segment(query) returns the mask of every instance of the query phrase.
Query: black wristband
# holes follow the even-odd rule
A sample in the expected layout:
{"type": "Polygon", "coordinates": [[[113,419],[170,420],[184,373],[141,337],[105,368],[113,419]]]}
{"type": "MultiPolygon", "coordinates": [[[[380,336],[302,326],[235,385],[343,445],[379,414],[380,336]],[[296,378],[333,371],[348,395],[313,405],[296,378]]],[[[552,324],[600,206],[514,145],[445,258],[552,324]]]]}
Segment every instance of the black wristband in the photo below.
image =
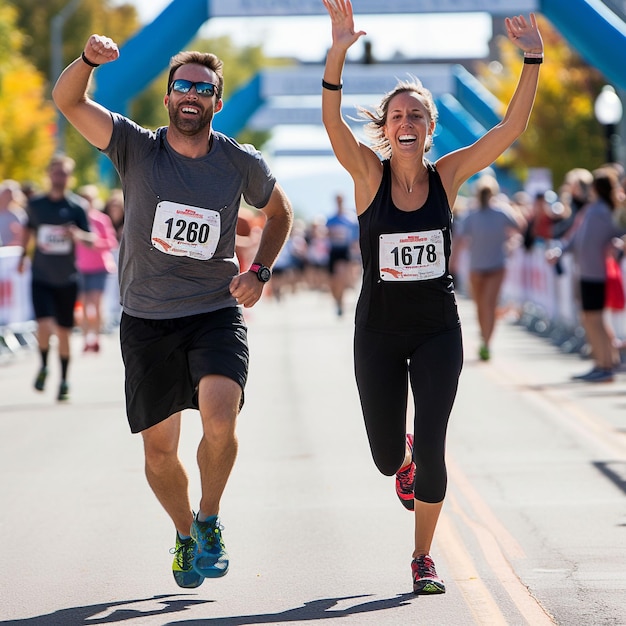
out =
{"type": "Polygon", "coordinates": [[[541,57],[524,57],[524,61],[523,59],[524,64],[542,64],[543,62],[543,58],[541,57]]]}
{"type": "Polygon", "coordinates": [[[342,83],[338,84],[334,84],[326,82],[323,78],[322,81],[322,87],[325,89],[333,91],[338,91],[342,89],[342,83]]]}
{"type": "Polygon", "coordinates": [[[83,51],[81,54],[81,58],[84,63],[93,68],[96,68],[100,66],[100,64],[97,64],[92,62],[88,59],[83,51]]]}

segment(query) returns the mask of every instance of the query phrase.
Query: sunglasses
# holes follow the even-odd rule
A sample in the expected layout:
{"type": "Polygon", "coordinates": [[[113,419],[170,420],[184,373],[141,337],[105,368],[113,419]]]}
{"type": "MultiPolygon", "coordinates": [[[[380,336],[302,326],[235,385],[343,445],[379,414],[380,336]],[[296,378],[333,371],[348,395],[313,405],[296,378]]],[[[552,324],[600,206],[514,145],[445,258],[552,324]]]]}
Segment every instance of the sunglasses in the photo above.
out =
{"type": "Polygon", "coordinates": [[[208,82],[194,82],[183,79],[175,79],[170,86],[170,91],[173,90],[178,93],[185,94],[189,92],[192,87],[195,87],[196,92],[199,96],[212,97],[216,91],[216,85],[208,82]]]}

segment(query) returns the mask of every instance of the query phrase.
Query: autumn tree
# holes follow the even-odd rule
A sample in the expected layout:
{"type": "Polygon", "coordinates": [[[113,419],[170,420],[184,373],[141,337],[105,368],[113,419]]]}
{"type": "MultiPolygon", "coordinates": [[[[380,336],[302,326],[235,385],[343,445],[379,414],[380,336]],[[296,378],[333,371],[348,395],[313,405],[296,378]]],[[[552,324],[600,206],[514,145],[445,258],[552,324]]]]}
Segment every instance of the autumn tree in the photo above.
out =
{"type": "MultiPolygon", "coordinates": [[[[539,25],[544,42],[545,62],[541,67],[538,92],[529,127],[513,147],[496,162],[501,167],[509,169],[522,181],[526,178],[527,169],[531,167],[549,168],[556,187],[561,183],[566,172],[576,167],[595,168],[602,164],[604,157],[604,139],[602,130],[594,115],[594,101],[605,81],[601,73],[584,62],[547,20],[539,17],[539,25]]],[[[497,42],[500,57],[499,62],[483,63],[478,66],[478,78],[501,102],[508,102],[514,92],[521,68],[522,59],[518,49],[505,37],[500,37],[497,42]]]]}
{"type": "Polygon", "coordinates": [[[73,0],[50,0],[12,0],[17,12],[17,26],[24,34],[24,53],[42,73],[49,77],[52,83],[57,77],[52,75],[52,26],[55,17],[65,9],[67,13],[62,29],[62,68],[79,56],[88,37],[93,33],[107,34],[121,44],[136,32],[141,25],[135,7],[130,4],[114,4],[109,0],[73,0]]]}
{"type": "Polygon", "coordinates": [[[12,178],[21,182],[26,180],[41,181],[48,161],[55,149],[54,132],[55,111],[52,105],[46,98],[46,80],[22,54],[24,38],[16,26],[16,10],[5,2],[0,1],[0,179],[12,178]]]}
{"type": "MultiPolygon", "coordinates": [[[[136,9],[130,4],[115,5],[109,0],[45,0],[14,0],[11,4],[15,7],[17,27],[22,34],[22,45],[24,54],[47,79],[45,83],[45,92],[48,96],[57,77],[52,66],[52,46],[51,37],[53,20],[64,8],[67,12],[62,31],[61,67],[55,70],[61,70],[80,55],[86,41],[92,33],[107,34],[121,44],[137,31],[140,26],[136,9]]],[[[77,164],[75,175],[77,184],[98,183],[98,151],[90,145],[70,126],[64,123],[64,119],[57,115],[59,133],[57,137],[56,149],[61,149],[74,158],[77,164]]]]}

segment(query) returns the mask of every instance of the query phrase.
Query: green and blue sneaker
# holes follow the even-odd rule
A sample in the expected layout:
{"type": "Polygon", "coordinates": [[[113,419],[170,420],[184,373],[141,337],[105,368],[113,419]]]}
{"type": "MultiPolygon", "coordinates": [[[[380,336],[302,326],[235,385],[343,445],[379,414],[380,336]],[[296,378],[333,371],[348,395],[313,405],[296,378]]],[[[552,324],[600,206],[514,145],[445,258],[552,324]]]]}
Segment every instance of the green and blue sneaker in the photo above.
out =
{"type": "Polygon", "coordinates": [[[70,399],[69,384],[65,381],[60,382],[59,392],[57,398],[58,401],[67,401],[70,399]]]}
{"type": "Polygon", "coordinates": [[[45,387],[46,378],[47,378],[48,371],[46,367],[42,367],[39,371],[34,384],[34,388],[38,391],[43,391],[45,387]]]}
{"type": "Polygon", "coordinates": [[[195,588],[201,585],[204,580],[204,576],[202,576],[196,572],[193,566],[193,562],[195,551],[195,542],[191,537],[184,540],[180,539],[178,532],[176,534],[176,546],[169,551],[174,557],[172,568],[173,576],[178,586],[184,588],[195,588]]]}
{"type": "Polygon", "coordinates": [[[192,538],[195,542],[195,553],[193,563],[193,567],[198,574],[207,578],[215,578],[224,576],[228,571],[229,565],[229,561],[221,533],[223,529],[216,515],[209,518],[204,522],[198,521],[197,515],[192,524],[190,533],[192,538]]]}

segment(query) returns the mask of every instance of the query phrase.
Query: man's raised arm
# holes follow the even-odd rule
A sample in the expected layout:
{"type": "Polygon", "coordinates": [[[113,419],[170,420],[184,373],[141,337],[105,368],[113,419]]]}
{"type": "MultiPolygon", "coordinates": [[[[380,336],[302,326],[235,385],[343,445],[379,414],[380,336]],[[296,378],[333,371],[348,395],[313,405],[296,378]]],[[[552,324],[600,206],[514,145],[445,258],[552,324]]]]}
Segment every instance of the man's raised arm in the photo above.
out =
{"type": "Polygon", "coordinates": [[[117,45],[111,39],[98,35],[92,35],[87,42],[81,57],[74,61],[62,72],[53,89],[52,96],[57,107],[67,119],[86,140],[99,149],[104,149],[109,145],[113,128],[112,119],[108,110],[89,98],[88,93],[92,73],[95,68],[102,64],[114,61],[119,57],[119,51],[117,45]]]}

